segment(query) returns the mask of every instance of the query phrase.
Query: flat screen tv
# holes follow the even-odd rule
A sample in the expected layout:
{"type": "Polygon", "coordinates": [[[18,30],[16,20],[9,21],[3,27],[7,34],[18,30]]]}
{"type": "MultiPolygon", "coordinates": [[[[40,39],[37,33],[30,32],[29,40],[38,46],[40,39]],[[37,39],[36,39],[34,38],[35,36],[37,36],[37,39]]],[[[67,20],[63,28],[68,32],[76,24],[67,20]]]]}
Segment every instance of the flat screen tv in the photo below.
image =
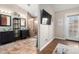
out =
{"type": "Polygon", "coordinates": [[[11,16],[8,15],[0,14],[0,26],[11,26],[11,16]]]}
{"type": "Polygon", "coordinates": [[[42,11],[41,9],[41,24],[48,25],[52,24],[51,23],[51,17],[52,17],[48,12],[43,9],[42,11]]]}

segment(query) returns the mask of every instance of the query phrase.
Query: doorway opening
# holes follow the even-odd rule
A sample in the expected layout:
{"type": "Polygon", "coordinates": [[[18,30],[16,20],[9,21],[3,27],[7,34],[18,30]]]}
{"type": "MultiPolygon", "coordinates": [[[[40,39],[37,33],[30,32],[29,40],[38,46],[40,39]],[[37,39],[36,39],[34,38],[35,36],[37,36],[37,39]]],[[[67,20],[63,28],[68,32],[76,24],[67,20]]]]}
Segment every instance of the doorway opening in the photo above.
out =
{"type": "Polygon", "coordinates": [[[38,19],[37,21],[36,17],[32,16],[29,12],[28,14],[27,17],[28,15],[27,26],[29,30],[30,36],[31,37],[37,37],[38,31],[38,19]]]}

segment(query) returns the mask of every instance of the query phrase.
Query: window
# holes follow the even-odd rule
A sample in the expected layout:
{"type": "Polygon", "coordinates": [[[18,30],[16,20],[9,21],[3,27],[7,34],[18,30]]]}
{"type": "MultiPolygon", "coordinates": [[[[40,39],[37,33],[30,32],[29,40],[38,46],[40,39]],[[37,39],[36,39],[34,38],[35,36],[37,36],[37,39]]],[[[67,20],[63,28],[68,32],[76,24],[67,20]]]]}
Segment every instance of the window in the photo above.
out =
{"type": "Polygon", "coordinates": [[[66,23],[67,27],[67,30],[68,34],[67,34],[70,39],[75,39],[76,40],[77,39],[78,41],[79,37],[79,15],[70,15],[72,16],[68,16],[67,19],[67,25],[66,23]]]}

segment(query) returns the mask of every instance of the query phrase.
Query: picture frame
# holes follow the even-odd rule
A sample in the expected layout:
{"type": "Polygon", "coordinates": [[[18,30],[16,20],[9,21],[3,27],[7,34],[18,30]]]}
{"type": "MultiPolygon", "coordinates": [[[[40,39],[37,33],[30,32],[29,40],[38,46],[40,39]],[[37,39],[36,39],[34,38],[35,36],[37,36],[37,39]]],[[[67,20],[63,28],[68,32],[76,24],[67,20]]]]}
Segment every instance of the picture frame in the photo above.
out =
{"type": "Polygon", "coordinates": [[[0,14],[0,26],[11,26],[11,16],[3,14],[0,14]]]}

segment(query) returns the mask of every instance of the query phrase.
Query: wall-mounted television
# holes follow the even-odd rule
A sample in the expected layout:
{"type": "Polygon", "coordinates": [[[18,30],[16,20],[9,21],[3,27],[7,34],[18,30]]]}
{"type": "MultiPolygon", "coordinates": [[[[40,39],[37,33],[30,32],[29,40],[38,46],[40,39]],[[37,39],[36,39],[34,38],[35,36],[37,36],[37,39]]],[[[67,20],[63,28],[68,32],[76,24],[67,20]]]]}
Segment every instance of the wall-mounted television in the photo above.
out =
{"type": "Polygon", "coordinates": [[[46,11],[44,9],[42,10],[41,11],[41,24],[48,25],[50,25],[51,24],[51,20],[52,16],[46,11]]]}
{"type": "Polygon", "coordinates": [[[8,15],[0,14],[0,26],[11,26],[11,16],[8,15]]]}
{"type": "Polygon", "coordinates": [[[21,26],[24,27],[26,26],[26,19],[25,18],[21,18],[21,26]]]}

